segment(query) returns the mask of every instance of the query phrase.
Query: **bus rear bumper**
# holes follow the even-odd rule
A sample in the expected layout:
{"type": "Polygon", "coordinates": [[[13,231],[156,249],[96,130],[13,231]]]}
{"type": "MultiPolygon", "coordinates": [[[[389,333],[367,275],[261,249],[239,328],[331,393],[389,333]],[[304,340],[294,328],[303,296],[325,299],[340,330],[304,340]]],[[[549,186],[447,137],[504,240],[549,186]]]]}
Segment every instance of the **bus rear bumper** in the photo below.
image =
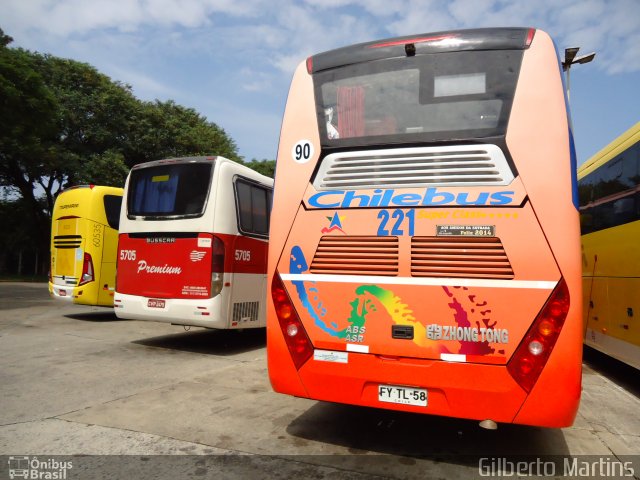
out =
{"type": "MultiPolygon", "coordinates": [[[[530,396],[515,382],[504,365],[475,364],[413,359],[391,359],[374,355],[349,352],[348,363],[317,361],[312,357],[298,372],[299,379],[309,398],[325,401],[451,417],[470,419],[481,421],[489,419],[499,423],[520,423],[554,427],[567,425],[558,425],[558,416],[567,419],[563,423],[571,425],[578,405],[568,408],[566,412],[554,412],[549,416],[554,419],[546,425],[543,411],[533,422],[528,418],[519,418],[519,413],[530,396]],[[427,406],[420,406],[386,402],[379,399],[379,387],[407,387],[427,391],[427,406]]],[[[300,395],[300,390],[290,391],[270,367],[273,388],[280,393],[300,395]]],[[[546,408],[553,409],[557,392],[546,392],[548,400],[546,408]]]]}
{"type": "Polygon", "coordinates": [[[228,318],[222,318],[213,313],[219,310],[215,308],[215,299],[194,300],[190,299],[152,299],[145,297],[123,294],[116,292],[114,296],[114,310],[118,318],[134,320],[153,321],[181,325],[220,329],[229,328],[228,318]]]}
{"type": "Polygon", "coordinates": [[[73,298],[75,287],[70,286],[58,285],[49,282],[49,292],[51,297],[55,299],[67,302],[71,302],[73,298]]]}

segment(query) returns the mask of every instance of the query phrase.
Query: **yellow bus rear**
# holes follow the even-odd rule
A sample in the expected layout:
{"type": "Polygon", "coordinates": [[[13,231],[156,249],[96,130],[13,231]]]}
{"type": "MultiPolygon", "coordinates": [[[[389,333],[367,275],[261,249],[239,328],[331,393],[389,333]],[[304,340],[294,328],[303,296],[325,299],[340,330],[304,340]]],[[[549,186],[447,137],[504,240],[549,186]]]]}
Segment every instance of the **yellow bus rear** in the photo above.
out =
{"type": "Polygon", "coordinates": [[[52,216],[50,273],[49,278],[49,292],[53,298],[70,301],[77,304],[113,307],[113,298],[115,287],[116,260],[118,237],[118,225],[123,189],[114,187],[89,185],[73,187],[62,192],[56,199],[52,216]]]}

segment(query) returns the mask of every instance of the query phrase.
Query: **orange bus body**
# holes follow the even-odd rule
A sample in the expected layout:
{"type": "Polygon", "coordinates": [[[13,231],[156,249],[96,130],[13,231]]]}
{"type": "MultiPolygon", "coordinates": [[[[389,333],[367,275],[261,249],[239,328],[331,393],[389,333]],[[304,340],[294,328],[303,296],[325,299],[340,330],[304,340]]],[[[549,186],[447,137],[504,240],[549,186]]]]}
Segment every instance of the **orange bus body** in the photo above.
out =
{"type": "MultiPolygon", "coordinates": [[[[268,274],[271,296],[267,302],[268,368],[274,391],[318,400],[471,419],[564,428],[574,422],[581,391],[581,278],[579,221],[575,196],[575,161],[561,71],[553,42],[544,31],[529,29],[484,29],[423,35],[358,45],[310,57],[294,73],[283,121],[278,154],[270,236],[268,274]],[[504,69],[515,75],[511,104],[497,110],[498,122],[489,114],[481,117],[504,127],[470,127],[469,135],[423,121],[426,127],[409,125],[400,130],[401,119],[370,119],[382,94],[367,97],[377,78],[365,74],[393,71],[384,62],[415,62],[415,71],[402,71],[403,79],[426,74],[421,62],[466,55],[465,59],[481,51],[483,55],[512,56],[517,68],[504,69]],[[447,157],[472,157],[480,152],[481,169],[462,166],[473,173],[446,180],[436,176],[445,175],[447,157]],[[335,110],[338,115],[338,127],[328,125],[335,110]],[[352,77],[341,73],[349,68],[356,72],[352,77]],[[498,159],[492,167],[486,159],[498,159]]],[[[480,74],[465,66],[461,76],[449,71],[432,79],[431,94],[423,94],[420,79],[420,107],[436,109],[443,96],[459,102],[451,108],[467,109],[466,96],[484,107],[495,75],[490,71],[480,74]]]]}

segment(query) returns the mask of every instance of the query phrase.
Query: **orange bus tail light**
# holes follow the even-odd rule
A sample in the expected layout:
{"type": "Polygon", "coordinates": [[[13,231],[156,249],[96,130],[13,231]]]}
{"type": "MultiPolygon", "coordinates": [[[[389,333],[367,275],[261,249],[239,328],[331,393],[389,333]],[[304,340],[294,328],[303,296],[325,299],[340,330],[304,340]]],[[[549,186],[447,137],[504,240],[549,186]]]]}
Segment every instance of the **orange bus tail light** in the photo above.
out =
{"type": "Polygon", "coordinates": [[[94,281],[95,277],[94,276],[94,269],[91,255],[88,253],[84,253],[83,268],[81,277],[80,281],[78,285],[83,285],[88,283],[94,281]]]}
{"type": "Polygon", "coordinates": [[[552,351],[561,331],[569,310],[570,302],[569,292],[565,281],[562,278],[515,352],[507,367],[510,374],[525,391],[530,392],[543,369],[552,351]]]}
{"type": "Polygon", "coordinates": [[[215,236],[213,237],[212,256],[211,291],[211,299],[221,293],[223,286],[225,255],[225,246],[223,241],[219,237],[215,236]]]}
{"type": "Polygon", "coordinates": [[[276,272],[273,278],[271,291],[277,317],[288,348],[297,370],[304,364],[310,358],[313,353],[313,347],[301,321],[297,314],[294,306],[291,302],[278,273],[276,272]]]}

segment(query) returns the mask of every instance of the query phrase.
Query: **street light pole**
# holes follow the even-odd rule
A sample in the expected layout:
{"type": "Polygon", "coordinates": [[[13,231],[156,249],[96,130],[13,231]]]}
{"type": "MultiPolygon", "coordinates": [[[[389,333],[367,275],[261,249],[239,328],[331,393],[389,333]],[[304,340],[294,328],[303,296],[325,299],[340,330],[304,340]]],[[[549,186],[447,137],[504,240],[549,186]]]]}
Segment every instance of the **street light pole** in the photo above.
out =
{"type": "Polygon", "coordinates": [[[586,55],[578,56],[579,47],[571,47],[565,49],[565,58],[562,64],[563,71],[567,72],[566,73],[567,87],[567,100],[570,101],[570,69],[572,65],[577,64],[583,64],[591,62],[595,56],[595,52],[590,53],[586,55]]]}

